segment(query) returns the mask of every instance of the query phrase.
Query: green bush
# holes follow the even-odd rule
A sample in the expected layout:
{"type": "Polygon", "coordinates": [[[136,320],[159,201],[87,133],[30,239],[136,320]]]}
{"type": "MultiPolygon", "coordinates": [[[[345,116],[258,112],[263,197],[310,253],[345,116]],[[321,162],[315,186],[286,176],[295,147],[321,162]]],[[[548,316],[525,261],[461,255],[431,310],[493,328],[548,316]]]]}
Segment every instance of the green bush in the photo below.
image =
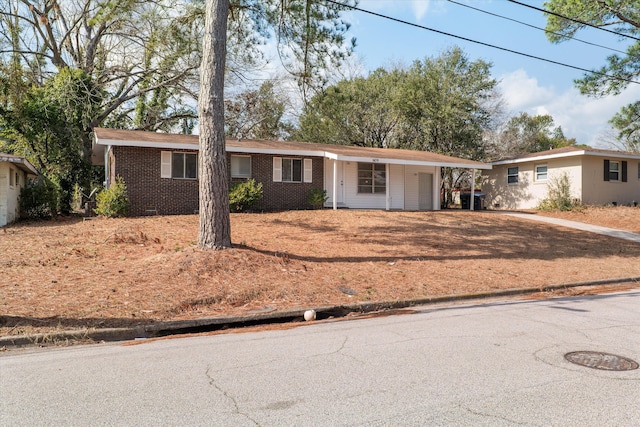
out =
{"type": "Polygon", "coordinates": [[[566,172],[559,176],[551,178],[548,183],[548,197],[542,200],[537,209],[544,210],[555,210],[568,211],[580,206],[580,201],[571,197],[571,186],[568,174],[566,172]]]}
{"type": "Polygon", "coordinates": [[[255,205],[255,203],[261,199],[263,195],[263,187],[262,183],[258,183],[253,179],[249,179],[243,182],[235,184],[231,187],[229,194],[230,208],[231,212],[245,212],[255,205]]]}
{"type": "Polygon", "coordinates": [[[19,200],[20,217],[27,219],[37,219],[50,218],[56,216],[58,212],[58,203],[59,193],[58,189],[54,183],[42,175],[39,179],[30,183],[21,189],[19,200]]]}
{"type": "Polygon", "coordinates": [[[308,198],[308,202],[313,209],[321,209],[324,205],[328,198],[326,190],[318,188],[315,188],[310,190],[308,198]]]}
{"type": "Polygon", "coordinates": [[[128,215],[129,207],[129,201],[124,180],[122,177],[118,176],[113,184],[107,189],[105,189],[98,193],[96,197],[96,209],[93,210],[96,214],[108,217],[116,217],[128,215]]]}

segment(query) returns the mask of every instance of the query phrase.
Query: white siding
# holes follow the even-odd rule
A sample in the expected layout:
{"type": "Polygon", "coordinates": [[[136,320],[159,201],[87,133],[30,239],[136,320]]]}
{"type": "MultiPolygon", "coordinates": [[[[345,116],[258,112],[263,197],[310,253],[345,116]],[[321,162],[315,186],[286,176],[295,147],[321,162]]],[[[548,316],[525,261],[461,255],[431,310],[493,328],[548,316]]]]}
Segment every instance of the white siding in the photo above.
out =
{"type": "Polygon", "coordinates": [[[17,220],[19,211],[18,198],[21,189],[26,183],[26,174],[10,163],[2,162],[0,165],[0,227],[17,220]],[[14,186],[10,185],[13,179],[14,186]],[[12,178],[8,175],[12,173],[12,178]],[[18,175],[17,181],[16,174],[18,175]]]}
{"type": "Polygon", "coordinates": [[[386,209],[386,194],[358,194],[357,189],[358,178],[357,173],[357,162],[346,162],[344,165],[344,200],[346,207],[357,209],[386,209]]]}
{"type": "Polygon", "coordinates": [[[436,173],[437,171],[435,167],[417,166],[405,166],[404,181],[405,179],[405,198],[404,209],[409,210],[419,210],[419,188],[418,173],[428,173],[433,175],[433,182],[436,183],[436,173]]]}
{"type": "MultiPolygon", "coordinates": [[[[334,160],[324,158],[324,189],[326,190],[328,199],[324,206],[333,206],[333,182],[334,160]]],[[[338,176],[337,177],[337,191],[338,195],[337,199],[337,203],[340,207],[344,206],[343,201],[343,179],[342,174],[343,162],[338,162],[337,169],[338,176]]]]}
{"type": "Polygon", "coordinates": [[[527,162],[494,166],[492,170],[484,171],[482,189],[486,196],[486,204],[489,209],[535,209],[548,195],[548,182],[566,173],[569,177],[572,197],[582,199],[583,180],[582,175],[582,156],[575,156],[535,162],[527,162]],[[535,181],[535,169],[536,165],[547,165],[547,171],[548,177],[547,181],[535,181]],[[507,170],[511,167],[518,167],[518,184],[507,184],[507,170]]]}
{"type": "MultiPolygon", "coordinates": [[[[389,185],[387,189],[390,196],[390,209],[409,210],[418,210],[418,173],[427,173],[433,175],[434,185],[437,185],[437,167],[410,166],[391,164],[389,168],[389,185]]],[[[386,209],[386,194],[358,194],[357,189],[357,162],[345,162],[339,161],[337,167],[338,173],[337,177],[338,206],[356,209],[386,209]]],[[[333,160],[325,159],[324,166],[324,187],[327,193],[328,199],[325,206],[331,207],[333,203],[333,160]]]]}
{"type": "MultiPolygon", "coordinates": [[[[601,205],[610,204],[614,202],[620,205],[627,204],[634,202],[640,202],[640,180],[638,176],[639,161],[632,159],[627,160],[627,182],[617,181],[604,181],[604,161],[608,157],[600,157],[590,156],[584,160],[583,186],[584,190],[583,195],[583,202],[586,204],[601,205]]],[[[609,160],[622,162],[622,159],[617,159],[609,158],[609,160]]]]}
{"type": "Polygon", "coordinates": [[[9,181],[8,177],[9,169],[8,164],[0,161],[0,227],[7,224],[7,205],[8,193],[9,181]]]}
{"type": "Polygon", "coordinates": [[[405,203],[404,199],[405,193],[404,173],[405,165],[389,165],[390,175],[390,187],[391,203],[390,205],[391,209],[399,209],[401,210],[405,208],[405,203]]]}

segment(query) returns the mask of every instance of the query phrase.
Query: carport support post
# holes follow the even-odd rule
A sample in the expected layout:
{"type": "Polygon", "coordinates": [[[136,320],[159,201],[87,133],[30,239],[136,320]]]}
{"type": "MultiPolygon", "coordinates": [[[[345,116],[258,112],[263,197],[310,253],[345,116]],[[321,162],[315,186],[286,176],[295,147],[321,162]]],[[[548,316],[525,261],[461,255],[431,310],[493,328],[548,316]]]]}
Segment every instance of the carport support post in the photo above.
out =
{"type": "Polygon", "coordinates": [[[472,169],[471,170],[471,183],[470,204],[470,211],[474,211],[475,191],[475,181],[476,169],[474,168],[472,169]]]}
{"type": "Polygon", "coordinates": [[[333,178],[332,187],[333,197],[332,206],[333,210],[337,210],[337,159],[333,159],[333,178]]]}
{"type": "Polygon", "coordinates": [[[387,162],[387,164],[385,164],[385,175],[386,183],[385,181],[386,189],[386,210],[389,211],[391,206],[390,184],[390,166],[387,162]]]}

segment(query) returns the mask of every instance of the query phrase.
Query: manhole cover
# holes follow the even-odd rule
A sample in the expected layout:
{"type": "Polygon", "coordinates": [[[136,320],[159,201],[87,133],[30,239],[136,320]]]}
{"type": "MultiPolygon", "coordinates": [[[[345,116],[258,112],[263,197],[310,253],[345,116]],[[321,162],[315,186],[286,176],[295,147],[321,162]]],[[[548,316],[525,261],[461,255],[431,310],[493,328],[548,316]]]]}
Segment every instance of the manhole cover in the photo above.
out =
{"type": "Polygon", "coordinates": [[[638,369],[638,363],[628,358],[612,354],[592,351],[579,351],[568,353],[564,356],[566,360],[572,363],[596,369],[612,371],[624,371],[638,369]]]}

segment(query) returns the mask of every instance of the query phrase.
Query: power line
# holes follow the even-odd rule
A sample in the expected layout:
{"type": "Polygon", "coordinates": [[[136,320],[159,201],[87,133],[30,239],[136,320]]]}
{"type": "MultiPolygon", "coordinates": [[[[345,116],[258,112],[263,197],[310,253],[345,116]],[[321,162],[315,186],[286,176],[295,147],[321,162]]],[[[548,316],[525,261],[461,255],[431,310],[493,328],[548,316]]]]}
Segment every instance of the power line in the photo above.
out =
{"type": "Polygon", "coordinates": [[[524,3],[514,0],[506,0],[512,3],[517,4],[529,8],[567,20],[574,22],[597,29],[608,32],[614,34],[618,36],[626,37],[640,42],[640,38],[635,37],[627,34],[621,33],[614,31],[583,21],[573,18],[551,11],[524,3]]]}
{"type": "Polygon", "coordinates": [[[626,56],[627,52],[594,43],[573,37],[568,37],[562,34],[556,32],[550,31],[540,27],[508,17],[494,13],[465,4],[452,0],[446,0],[451,3],[474,10],[480,12],[497,17],[514,22],[529,27],[542,31],[546,33],[550,33],[558,36],[571,39],[582,43],[609,50],[624,54],[625,54],[626,56]]]}
{"type": "Polygon", "coordinates": [[[330,3],[353,10],[365,13],[385,19],[440,34],[488,47],[530,58],[574,69],[588,73],[599,75],[610,79],[623,81],[629,83],[640,84],[640,82],[633,80],[611,75],[597,71],[584,68],[552,60],[521,52],[498,46],[446,32],[385,15],[381,14],[354,6],[344,4],[334,0],[324,0],[330,3]]]}

